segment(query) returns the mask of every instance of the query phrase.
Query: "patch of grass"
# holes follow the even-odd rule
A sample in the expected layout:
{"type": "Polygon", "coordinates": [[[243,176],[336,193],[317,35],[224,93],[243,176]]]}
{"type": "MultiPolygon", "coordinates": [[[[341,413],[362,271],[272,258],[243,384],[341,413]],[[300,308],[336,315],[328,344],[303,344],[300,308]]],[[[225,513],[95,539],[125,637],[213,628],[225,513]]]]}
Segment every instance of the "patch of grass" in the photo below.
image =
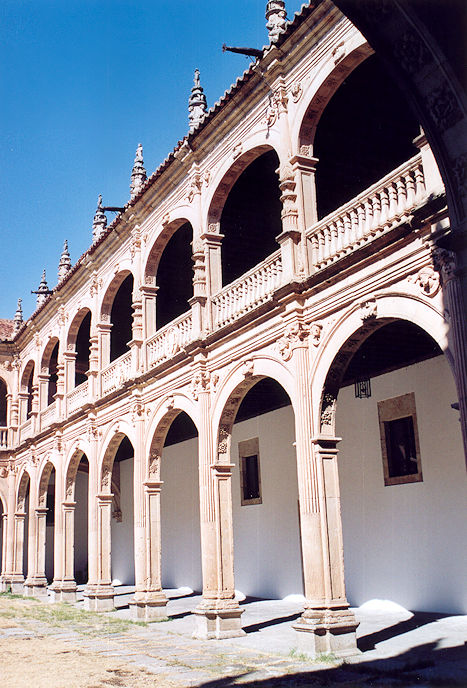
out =
{"type": "Polygon", "coordinates": [[[12,593],[10,590],[5,592],[0,592],[0,598],[13,599],[23,599],[23,596],[18,594],[16,594],[12,593]]]}
{"type": "Polygon", "coordinates": [[[313,661],[321,663],[326,663],[333,664],[339,661],[339,659],[332,653],[321,653],[317,655],[313,661]]]}
{"type": "Polygon", "coordinates": [[[328,664],[333,664],[338,662],[340,660],[332,653],[321,653],[313,657],[306,652],[300,651],[296,648],[292,648],[288,655],[295,660],[311,663],[328,664]]]}

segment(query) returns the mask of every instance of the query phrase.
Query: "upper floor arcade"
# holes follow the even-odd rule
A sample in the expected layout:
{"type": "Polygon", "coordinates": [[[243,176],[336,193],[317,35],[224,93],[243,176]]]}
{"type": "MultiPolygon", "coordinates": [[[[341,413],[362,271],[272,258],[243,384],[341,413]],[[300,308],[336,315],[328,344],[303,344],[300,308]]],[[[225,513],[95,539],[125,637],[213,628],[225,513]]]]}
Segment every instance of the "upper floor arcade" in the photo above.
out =
{"type": "Polygon", "coordinates": [[[125,387],[131,381],[159,374],[201,344],[219,338],[275,308],[289,293],[316,289],[345,271],[356,271],[364,261],[382,259],[402,240],[415,240],[415,230],[445,221],[438,212],[444,208],[442,184],[431,151],[403,97],[358,31],[331,3],[326,1],[304,9],[276,44],[272,44],[194,130],[176,148],[22,328],[5,348],[5,359],[10,361],[0,388],[2,449],[16,446],[125,387]]]}

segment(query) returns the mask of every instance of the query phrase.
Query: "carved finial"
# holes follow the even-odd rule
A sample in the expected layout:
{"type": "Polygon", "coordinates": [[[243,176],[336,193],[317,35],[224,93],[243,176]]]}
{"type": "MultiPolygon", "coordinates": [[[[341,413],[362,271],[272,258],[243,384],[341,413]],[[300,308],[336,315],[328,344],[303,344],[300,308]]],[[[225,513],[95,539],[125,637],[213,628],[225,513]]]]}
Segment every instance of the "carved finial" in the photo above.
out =
{"type": "Polygon", "coordinates": [[[131,182],[130,186],[131,198],[134,198],[139,192],[143,186],[147,178],[147,174],[143,162],[143,148],[141,143],[139,143],[137,148],[132,171],[131,176],[131,182]]]}
{"type": "Polygon", "coordinates": [[[37,309],[46,301],[48,296],[53,293],[48,287],[46,279],[46,272],[44,268],[42,275],[41,281],[36,291],[30,291],[37,295],[36,304],[37,309]]]}
{"type": "Polygon", "coordinates": [[[68,248],[68,243],[65,239],[62,252],[59,263],[58,270],[58,282],[60,282],[68,273],[71,269],[72,265],[70,256],[68,248]]]}
{"type": "Polygon", "coordinates": [[[195,69],[194,78],[194,83],[189,100],[188,108],[189,112],[189,121],[190,125],[189,130],[191,133],[197,125],[202,121],[207,111],[207,102],[206,97],[200,84],[200,73],[198,69],[195,69]]]}
{"type": "Polygon", "coordinates": [[[102,236],[105,231],[107,224],[107,219],[105,214],[103,210],[102,201],[102,196],[103,195],[99,194],[98,199],[98,203],[92,226],[93,242],[94,244],[102,236]]]}
{"type": "Polygon", "coordinates": [[[280,34],[284,32],[287,21],[286,17],[287,15],[285,8],[285,4],[284,0],[269,0],[267,3],[266,14],[268,34],[271,43],[277,42],[280,34]]]}
{"type": "Polygon", "coordinates": [[[22,301],[21,297],[18,300],[17,307],[14,318],[14,330],[15,332],[19,331],[23,322],[22,301]]]}

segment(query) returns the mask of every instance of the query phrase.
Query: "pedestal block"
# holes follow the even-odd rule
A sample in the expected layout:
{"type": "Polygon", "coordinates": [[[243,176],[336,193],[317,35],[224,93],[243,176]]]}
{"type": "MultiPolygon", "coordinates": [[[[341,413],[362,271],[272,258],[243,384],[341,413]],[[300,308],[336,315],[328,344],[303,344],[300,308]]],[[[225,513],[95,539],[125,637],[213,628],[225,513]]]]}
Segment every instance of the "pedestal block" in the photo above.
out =
{"type": "Polygon", "coordinates": [[[51,594],[51,602],[67,602],[72,604],[76,602],[76,595],[77,587],[75,581],[54,581],[49,589],[51,594]]]}
{"type": "Polygon", "coordinates": [[[139,596],[135,596],[129,603],[132,618],[139,620],[145,621],[162,620],[167,619],[167,599],[163,593],[158,594],[150,594],[139,596]]]}
{"type": "Polygon", "coordinates": [[[5,575],[0,578],[0,592],[10,592],[15,594],[24,595],[24,577],[21,575],[5,575]]]}
{"type": "Polygon", "coordinates": [[[84,592],[84,608],[89,611],[101,612],[112,611],[114,608],[114,588],[111,586],[99,586],[88,586],[84,592]]]}
{"type": "Polygon", "coordinates": [[[353,613],[347,608],[340,609],[307,609],[292,627],[297,631],[298,647],[312,656],[323,654],[333,654],[338,657],[344,657],[359,654],[356,641],[356,630],[358,624],[353,613]]]}
{"type": "Polygon", "coordinates": [[[202,639],[220,639],[244,636],[245,632],[241,626],[241,616],[244,610],[235,605],[235,607],[213,608],[198,608],[193,611],[195,618],[195,630],[193,634],[193,638],[202,639]]]}
{"type": "Polygon", "coordinates": [[[36,577],[32,578],[28,578],[24,583],[23,590],[23,596],[33,597],[44,600],[48,598],[48,583],[46,577],[36,577]]]}

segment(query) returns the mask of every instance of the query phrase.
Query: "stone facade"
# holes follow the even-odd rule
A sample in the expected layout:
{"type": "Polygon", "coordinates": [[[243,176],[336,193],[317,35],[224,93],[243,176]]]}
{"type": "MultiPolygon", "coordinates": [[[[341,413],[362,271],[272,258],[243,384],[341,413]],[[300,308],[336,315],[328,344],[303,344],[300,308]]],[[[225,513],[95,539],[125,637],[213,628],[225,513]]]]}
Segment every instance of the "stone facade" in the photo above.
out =
{"type": "MultiPolygon", "coordinates": [[[[164,444],[171,425],[182,411],[192,420],[198,436],[199,526],[203,600],[195,612],[197,638],[223,638],[241,634],[241,608],[235,594],[232,470],[239,457],[232,450],[233,425],[242,400],[261,379],[272,378],[285,390],[293,408],[304,610],[294,629],[311,652],[355,652],[355,618],[347,600],[344,575],[336,423],[339,389],[350,360],[367,338],[390,322],[409,321],[430,335],[449,361],[458,390],[463,389],[462,342],[456,328],[461,300],[454,253],[436,246],[436,236],[450,227],[443,186],[426,138],[418,138],[419,153],[320,220],[316,210],[314,135],[327,102],[345,78],[373,52],[363,36],[328,0],[307,5],[293,23],[274,31],[273,41],[219,105],[190,122],[191,132],[147,180],[140,146],[137,151],[129,202],[108,227],[101,198],[95,216],[92,246],[72,268],[62,260],[59,286],[43,295],[35,313],[26,323],[14,322],[0,346],[0,375],[5,385],[6,421],[0,432],[0,496],[3,512],[2,587],[45,596],[48,584],[54,600],[76,599],[75,519],[87,529],[87,573],[85,595],[87,608],[102,611],[113,608],[112,544],[117,527],[126,528],[125,460],[132,458],[131,513],[135,593],[132,607],[137,618],[149,619],[164,616],[166,604],[161,571],[161,505],[164,444]],[[275,150],[281,209],[276,251],[223,287],[222,211],[238,178],[258,157],[275,150]],[[158,282],[158,270],[170,240],[188,223],[192,231],[193,286],[187,310],[162,325],[157,322],[163,285],[158,282]],[[47,578],[46,543],[52,526],[46,522],[53,487],[54,505],[52,575],[47,578]],[[76,488],[81,475],[87,475],[86,518],[76,488]],[[129,315],[127,324],[118,318],[125,307],[129,315]]],[[[268,12],[282,12],[282,3],[268,3],[268,12]]]]}

